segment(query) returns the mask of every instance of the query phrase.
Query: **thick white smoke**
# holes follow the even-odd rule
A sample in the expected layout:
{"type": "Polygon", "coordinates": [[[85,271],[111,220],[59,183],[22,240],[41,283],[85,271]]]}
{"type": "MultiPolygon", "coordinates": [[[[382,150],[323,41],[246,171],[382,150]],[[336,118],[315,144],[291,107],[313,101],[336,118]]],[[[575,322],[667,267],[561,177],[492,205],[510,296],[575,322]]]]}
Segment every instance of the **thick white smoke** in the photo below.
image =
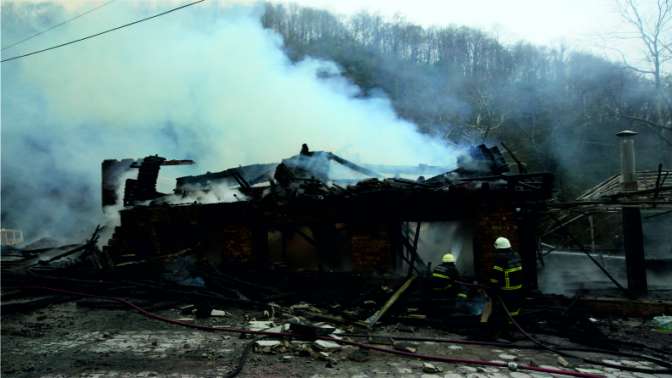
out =
{"type": "MultiPolygon", "coordinates": [[[[355,161],[388,164],[427,164],[454,166],[456,150],[437,139],[418,133],[414,125],[398,118],[386,98],[358,98],[359,89],[342,78],[335,63],[309,59],[293,65],[282,51],[282,41],[276,34],[260,27],[261,5],[225,7],[218,3],[204,3],[110,34],[42,54],[2,64],[2,160],[3,222],[34,236],[49,233],[65,237],[88,232],[99,219],[100,162],[107,158],[139,157],[156,153],[171,158],[197,160],[194,168],[168,168],[163,172],[188,173],[215,171],[242,164],[277,161],[297,153],[303,142],[317,150],[329,150],[355,161]]],[[[95,32],[172,7],[174,3],[132,3],[119,1],[19,46],[3,51],[3,58],[95,32]]],[[[2,44],[8,44],[82,11],[81,7],[6,1],[2,3],[2,44]]]]}

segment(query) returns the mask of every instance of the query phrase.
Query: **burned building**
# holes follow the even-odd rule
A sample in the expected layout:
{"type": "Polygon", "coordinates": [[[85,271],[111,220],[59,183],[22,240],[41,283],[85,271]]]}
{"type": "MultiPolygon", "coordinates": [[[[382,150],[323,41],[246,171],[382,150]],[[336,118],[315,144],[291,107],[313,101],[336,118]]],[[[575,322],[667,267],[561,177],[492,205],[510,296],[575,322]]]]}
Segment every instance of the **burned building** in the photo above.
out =
{"type": "Polygon", "coordinates": [[[497,147],[479,146],[460,158],[458,168],[451,171],[434,166],[400,167],[358,165],[329,152],[310,151],[305,144],[299,154],[275,164],[249,165],[197,176],[179,177],[173,194],[158,193],[155,187],[159,166],[192,163],[188,161],[170,161],[154,155],[140,160],[107,160],[103,162],[103,206],[123,201],[119,224],[105,249],[113,264],[192,252],[221,269],[234,272],[264,272],[264,277],[291,272],[343,272],[386,276],[426,271],[434,261],[418,254],[421,225],[445,222],[459,222],[464,225],[472,246],[461,258],[470,265],[467,270],[479,279],[490,264],[492,243],[497,236],[507,235],[522,256],[528,285],[536,287],[536,261],[537,245],[535,225],[545,202],[551,195],[552,178],[551,174],[508,174],[509,168],[497,147]],[[137,178],[122,181],[123,171],[138,169],[137,178]],[[123,200],[116,196],[123,192],[123,200]]]}

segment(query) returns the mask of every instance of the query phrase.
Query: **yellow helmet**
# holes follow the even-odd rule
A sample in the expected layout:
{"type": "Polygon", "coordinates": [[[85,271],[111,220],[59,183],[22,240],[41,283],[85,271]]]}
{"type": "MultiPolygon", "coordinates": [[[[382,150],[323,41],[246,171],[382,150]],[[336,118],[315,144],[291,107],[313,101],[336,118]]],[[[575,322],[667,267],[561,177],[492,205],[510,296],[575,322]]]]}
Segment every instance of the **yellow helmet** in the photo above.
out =
{"type": "Polygon", "coordinates": [[[442,256],[442,262],[445,263],[453,263],[455,262],[455,258],[452,253],[447,253],[442,256]]]}
{"type": "Polygon", "coordinates": [[[494,248],[497,249],[510,249],[511,247],[510,240],[504,237],[499,237],[495,240],[494,244],[494,248]]]}

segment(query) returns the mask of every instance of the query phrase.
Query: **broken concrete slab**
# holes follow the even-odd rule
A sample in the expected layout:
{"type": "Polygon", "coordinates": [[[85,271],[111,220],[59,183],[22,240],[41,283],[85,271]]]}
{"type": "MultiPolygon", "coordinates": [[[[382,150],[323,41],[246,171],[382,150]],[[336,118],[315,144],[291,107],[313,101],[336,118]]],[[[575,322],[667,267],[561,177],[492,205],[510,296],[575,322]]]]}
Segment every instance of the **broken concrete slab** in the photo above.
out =
{"type": "Polygon", "coordinates": [[[568,361],[564,358],[562,356],[558,356],[558,358],[557,359],[559,364],[564,367],[568,367],[570,365],[568,361]]]}
{"type": "Polygon", "coordinates": [[[395,348],[394,349],[406,352],[412,353],[416,353],[417,351],[417,346],[411,343],[405,342],[394,342],[393,347],[395,348]]]}
{"type": "Polygon", "coordinates": [[[308,321],[300,319],[291,319],[289,322],[289,330],[298,335],[300,335],[306,338],[315,338],[319,336],[323,336],[331,334],[335,329],[335,328],[325,323],[312,323],[308,321]]]}
{"type": "Polygon", "coordinates": [[[438,367],[431,363],[424,363],[422,369],[424,373],[434,374],[436,373],[440,373],[442,370],[438,367]]]}
{"type": "Polygon", "coordinates": [[[276,340],[259,340],[255,342],[255,351],[262,353],[273,353],[279,350],[283,347],[283,342],[276,340]]]}
{"type": "Polygon", "coordinates": [[[267,330],[275,326],[275,323],[271,321],[249,321],[248,324],[248,329],[255,331],[267,330]]]}
{"type": "Polygon", "coordinates": [[[313,344],[313,346],[317,349],[321,351],[328,351],[339,350],[343,347],[341,345],[335,342],[324,340],[316,340],[313,344]]]}

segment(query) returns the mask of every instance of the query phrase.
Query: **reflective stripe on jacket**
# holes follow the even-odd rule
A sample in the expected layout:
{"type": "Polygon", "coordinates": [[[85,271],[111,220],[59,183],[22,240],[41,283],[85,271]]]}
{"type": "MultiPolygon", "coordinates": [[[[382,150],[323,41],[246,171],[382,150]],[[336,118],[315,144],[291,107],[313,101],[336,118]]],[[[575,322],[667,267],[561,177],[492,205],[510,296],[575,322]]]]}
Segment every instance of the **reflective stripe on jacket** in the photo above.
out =
{"type": "Polygon", "coordinates": [[[519,255],[515,252],[511,250],[502,250],[495,253],[495,261],[491,269],[490,277],[490,281],[493,286],[497,286],[500,290],[509,291],[518,290],[523,287],[523,283],[522,266],[519,255]]]}
{"type": "Polygon", "coordinates": [[[448,289],[452,288],[455,278],[459,277],[459,273],[454,263],[442,263],[435,267],[432,273],[432,277],[434,284],[435,289],[448,289]]]}

